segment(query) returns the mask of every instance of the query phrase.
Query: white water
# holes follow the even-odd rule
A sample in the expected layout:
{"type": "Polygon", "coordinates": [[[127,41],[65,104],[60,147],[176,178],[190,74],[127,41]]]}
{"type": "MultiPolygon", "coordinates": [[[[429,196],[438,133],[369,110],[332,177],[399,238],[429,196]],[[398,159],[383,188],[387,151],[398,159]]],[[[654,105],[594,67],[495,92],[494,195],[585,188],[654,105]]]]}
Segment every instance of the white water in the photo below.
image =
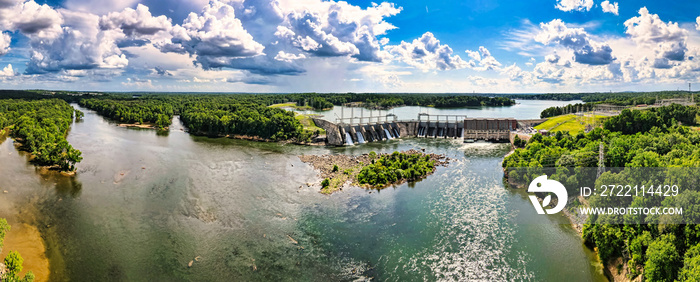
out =
{"type": "Polygon", "coordinates": [[[400,137],[401,137],[399,132],[394,127],[393,131],[395,135],[397,138],[400,137]]]}
{"type": "Polygon", "coordinates": [[[393,138],[390,133],[387,129],[384,129],[385,135],[386,133],[387,140],[389,140],[393,139],[393,138]]]}
{"type": "Polygon", "coordinates": [[[350,146],[354,145],[351,137],[350,133],[346,132],[346,142],[345,144],[349,146],[350,146]]]}
{"type": "Polygon", "coordinates": [[[357,131],[356,133],[358,141],[359,144],[363,144],[366,143],[361,132],[357,131]]]}

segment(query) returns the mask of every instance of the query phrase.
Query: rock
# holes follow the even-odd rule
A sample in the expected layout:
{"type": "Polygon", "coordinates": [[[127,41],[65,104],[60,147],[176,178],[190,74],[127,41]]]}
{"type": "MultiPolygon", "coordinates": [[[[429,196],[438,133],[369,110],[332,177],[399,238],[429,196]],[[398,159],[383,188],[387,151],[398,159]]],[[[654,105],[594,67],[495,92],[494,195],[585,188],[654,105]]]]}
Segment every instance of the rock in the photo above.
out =
{"type": "Polygon", "coordinates": [[[188,267],[192,267],[194,261],[193,260],[188,263],[188,267]]]}

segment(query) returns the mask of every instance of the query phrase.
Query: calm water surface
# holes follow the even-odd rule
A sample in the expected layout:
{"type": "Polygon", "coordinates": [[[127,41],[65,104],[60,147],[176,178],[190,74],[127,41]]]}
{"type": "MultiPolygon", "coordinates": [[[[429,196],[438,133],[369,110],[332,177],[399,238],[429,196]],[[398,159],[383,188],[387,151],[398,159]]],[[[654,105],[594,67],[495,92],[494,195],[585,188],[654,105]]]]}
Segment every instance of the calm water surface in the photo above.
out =
{"type": "MultiPolygon", "coordinates": [[[[33,212],[47,245],[53,281],[336,281],[372,278],[376,281],[463,280],[479,279],[500,280],[598,281],[604,279],[593,265],[591,253],[583,246],[579,237],[569,226],[554,224],[554,218],[529,216],[527,224],[520,224],[523,210],[532,208],[524,193],[504,188],[500,163],[509,147],[501,144],[463,144],[454,140],[406,139],[342,148],[309,147],[196,137],[179,130],[183,128],[176,117],[170,133],[158,134],[154,131],[122,128],[83,108],[85,119],[73,125],[68,138],[72,145],[83,152],[84,159],[78,166],[78,175],[73,178],[38,173],[14,147],[10,138],[0,144],[0,188],[12,187],[18,192],[11,194],[17,212],[33,212]],[[348,188],[330,196],[321,195],[306,183],[318,183],[316,172],[297,158],[302,154],[357,154],[422,148],[454,158],[454,162],[422,181],[372,192],[358,188],[348,188]]],[[[486,109],[481,113],[499,116],[506,111],[486,109]]],[[[399,112],[413,109],[394,109],[399,112]]]]}

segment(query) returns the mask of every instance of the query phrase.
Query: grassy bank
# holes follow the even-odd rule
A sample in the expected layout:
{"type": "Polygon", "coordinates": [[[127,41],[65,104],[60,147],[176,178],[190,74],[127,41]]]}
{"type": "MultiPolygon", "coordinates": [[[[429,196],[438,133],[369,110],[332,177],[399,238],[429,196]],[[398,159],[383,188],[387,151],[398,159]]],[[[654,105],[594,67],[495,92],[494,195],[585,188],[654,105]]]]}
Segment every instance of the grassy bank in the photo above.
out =
{"type": "Polygon", "coordinates": [[[595,127],[597,125],[601,124],[605,116],[596,115],[591,117],[592,116],[581,116],[573,114],[568,114],[566,115],[557,116],[549,119],[543,123],[534,127],[535,129],[542,130],[547,130],[551,132],[562,131],[567,131],[574,135],[585,131],[587,126],[595,127]]]}

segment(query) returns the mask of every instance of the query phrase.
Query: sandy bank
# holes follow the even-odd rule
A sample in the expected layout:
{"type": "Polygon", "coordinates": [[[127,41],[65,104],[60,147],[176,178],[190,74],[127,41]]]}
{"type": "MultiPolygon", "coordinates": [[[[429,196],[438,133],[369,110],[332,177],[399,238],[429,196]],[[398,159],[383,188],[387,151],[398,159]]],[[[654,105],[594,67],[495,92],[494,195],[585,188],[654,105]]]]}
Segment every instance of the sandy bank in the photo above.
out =
{"type": "Polygon", "coordinates": [[[32,271],[36,277],[35,281],[39,282],[44,281],[49,281],[50,270],[49,269],[49,261],[46,255],[46,247],[40,233],[36,227],[28,224],[7,220],[11,226],[11,229],[6,236],[4,242],[4,246],[0,255],[3,259],[11,251],[18,251],[24,260],[23,269],[19,276],[24,276],[28,271],[32,271]]]}

